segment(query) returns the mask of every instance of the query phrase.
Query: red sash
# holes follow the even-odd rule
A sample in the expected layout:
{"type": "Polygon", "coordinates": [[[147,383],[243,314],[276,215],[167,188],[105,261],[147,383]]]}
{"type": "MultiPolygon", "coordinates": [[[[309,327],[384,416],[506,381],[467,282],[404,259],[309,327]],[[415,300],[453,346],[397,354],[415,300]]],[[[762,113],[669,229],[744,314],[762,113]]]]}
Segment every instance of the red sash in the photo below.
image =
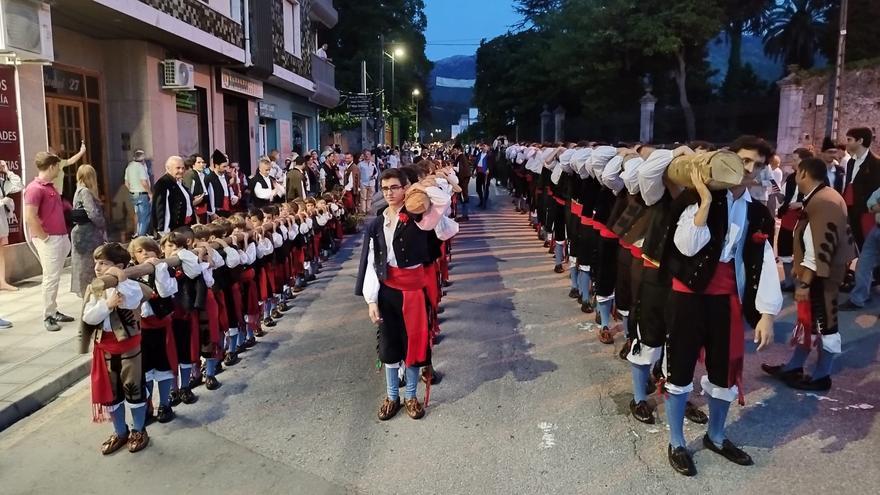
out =
{"type": "Polygon", "coordinates": [[[793,231],[800,216],[801,210],[796,210],[788,209],[783,215],[780,220],[780,226],[781,228],[789,231],[793,231]]]}
{"type": "Polygon", "coordinates": [[[576,215],[580,216],[582,214],[583,210],[583,205],[575,201],[572,201],[571,206],[571,214],[576,215]]]}
{"type": "Polygon", "coordinates": [[[120,342],[113,332],[103,332],[100,342],[95,341],[93,345],[93,358],[90,375],[93,412],[93,421],[99,422],[107,419],[103,409],[103,405],[112,403],[114,397],[108,369],[103,354],[120,355],[132,351],[140,346],[141,338],[139,334],[120,342]]]}
{"type": "Polygon", "coordinates": [[[406,366],[410,366],[427,361],[428,343],[428,319],[424,289],[426,288],[425,279],[425,271],[418,269],[404,269],[388,266],[385,284],[389,287],[399,290],[403,293],[403,303],[402,310],[407,338],[406,366]]]}

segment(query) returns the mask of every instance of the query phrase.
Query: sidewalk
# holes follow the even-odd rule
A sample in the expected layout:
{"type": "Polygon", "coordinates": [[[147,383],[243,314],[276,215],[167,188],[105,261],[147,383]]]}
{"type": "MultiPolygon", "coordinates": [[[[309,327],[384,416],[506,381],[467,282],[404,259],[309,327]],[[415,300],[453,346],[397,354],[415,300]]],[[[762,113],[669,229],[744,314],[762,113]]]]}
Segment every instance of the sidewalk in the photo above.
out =
{"type": "Polygon", "coordinates": [[[58,300],[59,310],[78,319],[74,322],[62,324],[62,330],[58,332],[49,332],[44,329],[42,314],[43,308],[39,276],[18,283],[19,292],[0,292],[0,317],[12,322],[14,327],[0,331],[0,431],[49,403],[62,392],[88,374],[90,367],[90,354],[78,354],[76,350],[81,300],[70,292],[70,269],[66,268],[62,277],[58,300]]]}

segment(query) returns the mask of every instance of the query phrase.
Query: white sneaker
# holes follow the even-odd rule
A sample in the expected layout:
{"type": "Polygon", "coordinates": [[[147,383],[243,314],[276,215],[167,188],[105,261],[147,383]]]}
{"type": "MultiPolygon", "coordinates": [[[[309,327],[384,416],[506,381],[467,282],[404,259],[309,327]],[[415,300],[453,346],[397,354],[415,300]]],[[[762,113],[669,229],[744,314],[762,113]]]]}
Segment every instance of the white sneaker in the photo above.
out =
{"type": "Polygon", "coordinates": [[[13,327],[13,326],[12,322],[10,322],[1,318],[0,319],[0,329],[7,329],[13,327]]]}

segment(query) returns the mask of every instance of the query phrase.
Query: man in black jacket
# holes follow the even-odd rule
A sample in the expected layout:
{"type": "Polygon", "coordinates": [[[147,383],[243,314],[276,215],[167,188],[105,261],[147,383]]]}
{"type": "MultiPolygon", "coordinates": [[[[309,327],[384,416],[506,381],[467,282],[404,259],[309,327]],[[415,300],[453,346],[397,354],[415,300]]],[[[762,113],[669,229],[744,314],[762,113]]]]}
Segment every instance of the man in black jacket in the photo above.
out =
{"type": "Polygon", "coordinates": [[[865,127],[849,129],[846,134],[846,148],[851,157],[844,166],[845,172],[845,186],[843,195],[847,205],[850,222],[854,239],[860,250],[868,233],[874,225],[873,214],[867,211],[867,199],[876,189],[880,188],[880,159],[874,154],[869,149],[873,139],[872,131],[865,127]]]}
{"type": "Polygon", "coordinates": [[[181,226],[190,225],[194,222],[193,199],[188,190],[183,186],[182,181],[184,173],[184,163],[182,158],[178,156],[170,156],[165,163],[166,173],[156,181],[153,187],[152,220],[155,230],[160,234],[165,234],[181,226]]]}

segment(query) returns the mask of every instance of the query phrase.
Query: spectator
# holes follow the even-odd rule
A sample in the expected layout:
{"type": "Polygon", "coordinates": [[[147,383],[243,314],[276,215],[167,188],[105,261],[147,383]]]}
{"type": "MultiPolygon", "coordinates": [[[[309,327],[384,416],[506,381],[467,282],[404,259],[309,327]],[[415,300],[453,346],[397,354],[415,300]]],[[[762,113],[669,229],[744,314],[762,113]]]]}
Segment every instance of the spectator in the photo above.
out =
{"type": "Polygon", "coordinates": [[[44,327],[51,332],[60,330],[59,322],[73,322],[73,318],[57,311],[57,295],[64,263],[71,247],[64,216],[65,208],[60,195],[54,185],[54,181],[61,172],[60,164],[61,160],[55,155],[48,152],[38,152],[35,158],[35,164],[38,171],[37,177],[28,184],[24,192],[25,224],[31,237],[42,268],[42,291],[44,311],[44,327]]]}
{"type": "Polygon", "coordinates": [[[388,157],[386,162],[388,168],[400,168],[400,152],[398,148],[395,148],[388,157]]]}
{"type": "Polygon", "coordinates": [[[333,192],[340,184],[338,165],[338,157],[335,153],[327,153],[322,167],[325,177],[324,187],[326,192],[333,192]]]}
{"type": "Polygon", "coordinates": [[[360,176],[360,209],[362,214],[369,214],[371,208],[373,195],[375,191],[375,183],[378,176],[378,170],[372,158],[372,154],[369,150],[365,150],[361,156],[361,160],[358,164],[360,176]]]}
{"type": "MultiPolygon", "coordinates": [[[[95,276],[93,251],[107,241],[106,228],[106,222],[99,196],[95,169],[91,165],[85,164],[77,169],[77,187],[73,200],[73,210],[84,210],[86,217],[74,220],[76,224],[71,233],[71,292],[83,297],[86,289],[95,276]]],[[[149,226],[149,218],[146,218],[145,233],[149,226]]]]}
{"type": "MultiPolygon", "coordinates": [[[[16,222],[15,204],[10,195],[20,192],[23,188],[23,184],[21,178],[9,169],[6,161],[0,159],[0,291],[17,291],[18,289],[7,281],[5,263],[5,247],[8,243],[9,225],[10,221],[16,222]]],[[[3,328],[1,322],[0,328],[3,328]]]]}
{"type": "MultiPolygon", "coordinates": [[[[129,192],[131,203],[136,215],[137,223],[137,228],[135,237],[143,236],[148,233],[150,225],[150,207],[152,199],[150,181],[148,172],[145,162],[145,152],[142,150],[136,150],[133,155],[133,159],[127,166],[125,170],[124,177],[125,185],[129,192]]],[[[90,250],[87,257],[92,258],[92,253],[90,250]]],[[[78,180],[77,193],[80,188],[78,180]]]]}
{"type": "MultiPolygon", "coordinates": [[[[70,186],[65,190],[65,185],[66,169],[70,166],[74,165],[85,155],[86,147],[83,140],[81,146],[78,152],[72,156],[66,159],[61,159],[60,164],[60,169],[59,173],[53,181],[53,183],[56,189],[62,197],[68,199],[72,198],[75,187],[70,186]]],[[[48,153],[55,154],[55,152],[50,146],[48,153]]],[[[72,170],[69,175],[74,176],[72,170]]],[[[71,181],[74,179],[71,176],[71,181]]]]}
{"type": "Polygon", "coordinates": [[[849,129],[846,134],[847,143],[846,147],[850,157],[844,166],[845,174],[844,198],[847,204],[851,227],[857,246],[861,249],[865,239],[869,232],[874,226],[874,216],[867,209],[867,201],[869,196],[880,187],[880,159],[869,150],[873,138],[872,131],[867,127],[849,129]]]}
{"type": "Polygon", "coordinates": [[[321,46],[316,52],[316,54],[318,58],[330,61],[332,59],[329,59],[327,53],[328,45],[329,44],[325,43],[321,45],[321,46]]]}
{"type": "MultiPolygon", "coordinates": [[[[171,156],[166,161],[165,165],[166,173],[155,182],[153,190],[153,203],[152,210],[153,224],[157,232],[162,235],[182,226],[187,226],[195,223],[194,204],[193,197],[190,192],[182,183],[185,168],[183,159],[178,156],[171,156]]],[[[199,196],[204,199],[204,193],[199,196]]]]}

